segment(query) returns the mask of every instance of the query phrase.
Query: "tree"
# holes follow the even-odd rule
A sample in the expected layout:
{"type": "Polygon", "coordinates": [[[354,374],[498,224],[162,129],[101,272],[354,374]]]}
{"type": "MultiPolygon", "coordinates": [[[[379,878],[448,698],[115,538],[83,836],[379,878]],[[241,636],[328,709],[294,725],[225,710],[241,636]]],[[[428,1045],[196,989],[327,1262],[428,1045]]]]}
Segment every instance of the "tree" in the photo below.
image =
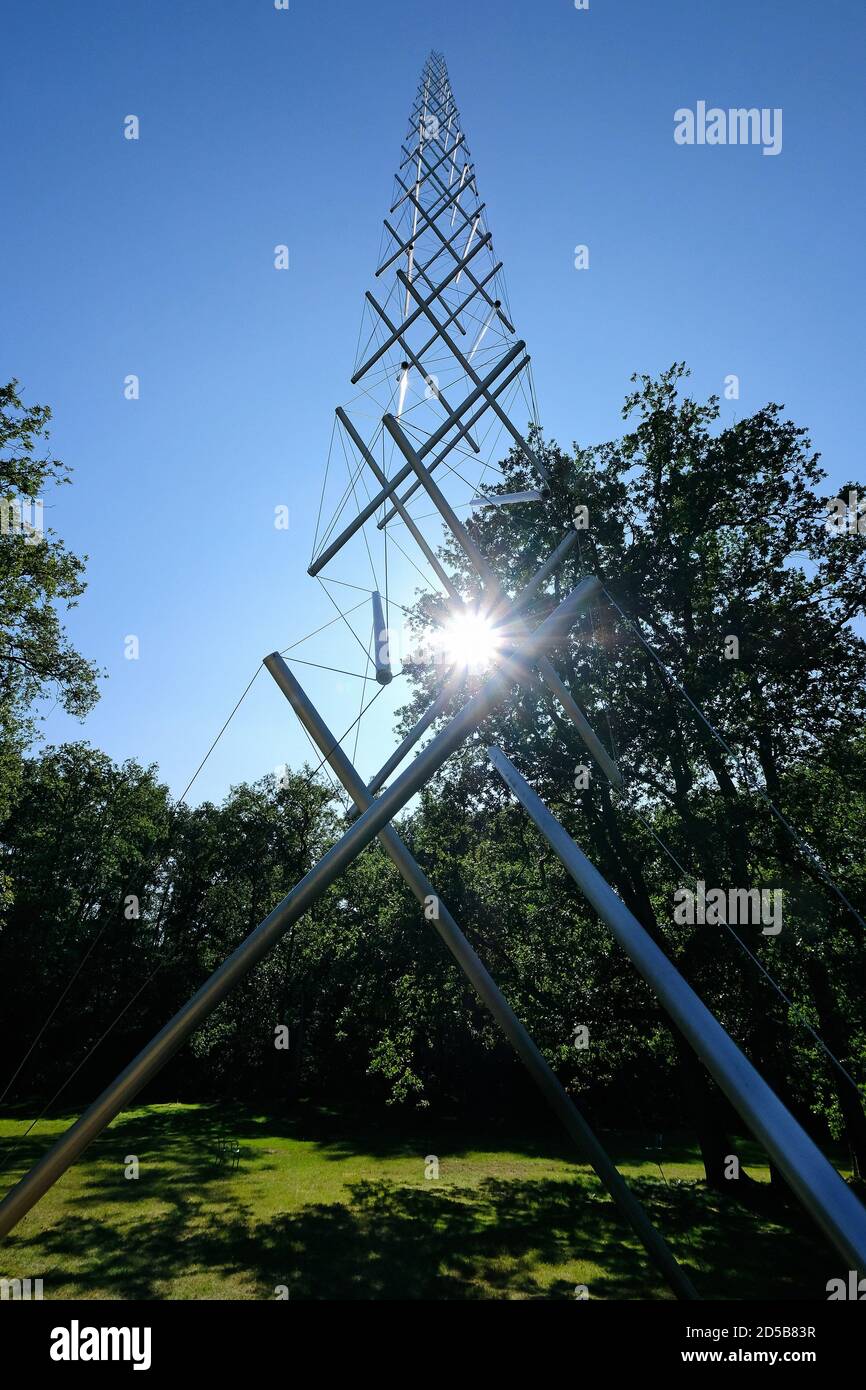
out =
{"type": "MultiPolygon", "coordinates": [[[[308,871],[335,837],[330,792],[303,771],[276,782],[273,776],[232,788],[220,806],[207,802],[180,813],[172,844],[169,891],[163,914],[162,947],[175,962],[171,1009],[187,999],[308,871]]],[[[297,1088],[304,1059],[309,981],[303,963],[303,940],[318,933],[324,912],[336,905],[332,897],[296,925],[202,1025],[190,1043],[199,1087],[220,1095],[286,1097],[297,1088]],[[287,1027],[289,1048],[276,1050],[275,1027],[287,1027]]]]}
{"type": "MultiPolygon", "coordinates": [[[[661,665],[605,600],[584,620],[552,659],[598,732],[608,738],[626,777],[628,794],[618,801],[597,769],[587,788],[574,791],[574,769],[589,760],[573,727],[540,691],[524,692],[500,709],[438,781],[441,794],[458,803],[469,791],[484,818],[507,803],[482,754],[489,741],[499,742],[511,754],[646,927],[746,1044],[753,1046],[784,1094],[793,1082],[778,1043],[779,1003],[722,930],[676,928],[671,921],[672,891],[683,879],[646,830],[663,831],[676,861],[712,886],[786,883],[795,900],[789,931],[771,961],[805,1019],[846,1041],[844,1061],[857,1073],[859,1033],[839,1011],[853,992],[848,974],[862,967],[863,931],[830,893],[813,857],[793,844],[785,827],[768,812],[764,796],[792,815],[803,800],[791,798],[796,779],[815,778],[830,761],[839,772],[832,826],[857,824],[856,758],[843,768],[837,744],[864,725],[863,643],[851,627],[866,599],[866,536],[827,528],[828,500],[818,491],[824,476],[804,431],[785,419],[775,403],[727,429],[718,429],[718,398],[700,404],[679,394],[685,368],[678,364],[656,381],[641,377],[622,413],[638,421],[621,440],[568,453],[536,436],[533,441],[551,473],[547,505],[486,508],[469,523],[474,539],[515,593],[558,542],[581,506],[591,523],[579,531],[572,558],[529,610],[535,622],[586,572],[598,574],[627,616],[649,632],[661,665]],[[828,922],[828,932],[804,934],[796,900],[806,886],[816,895],[828,922]],[[679,684],[725,735],[730,755],[679,694],[679,684]],[[737,638],[737,656],[728,660],[726,643],[737,638]]],[[[681,1084],[689,1094],[709,1180],[724,1185],[725,1109],[710,1092],[687,1047],[674,1035],[681,1084]]],[[[849,1082],[834,1069],[832,1081],[856,1165],[866,1165],[862,1107],[849,1082]]],[[[812,841],[850,897],[863,889],[847,843],[841,859],[820,824],[812,841]]],[[[427,705],[441,673],[415,668],[416,696],[404,715],[408,726],[427,705]]],[[[531,486],[525,458],[514,449],[503,465],[503,493],[531,486]]],[[[422,630],[443,619],[446,605],[427,598],[418,604],[415,622],[422,630]]],[[[461,551],[450,542],[445,553],[470,594],[479,590],[461,551]]],[[[748,946],[769,960],[767,942],[751,934],[748,946]]]]}
{"type": "MultiPolygon", "coordinates": [[[[169,845],[170,813],[167,789],[158,782],[155,768],[143,768],[131,760],[119,765],[84,742],[43,749],[39,758],[23,759],[19,792],[0,834],[0,867],[12,885],[11,900],[0,922],[0,1009],[9,1037],[23,1056],[57,1004],[51,1028],[16,1077],[12,1096],[43,1092],[65,1080],[158,963],[160,943],[155,927],[161,888],[160,866],[169,845]]],[[[119,1065],[129,1057],[130,1032],[142,1018],[141,1004],[124,1017],[124,1026],[112,1039],[108,1052],[119,1065]]],[[[11,1076],[19,1060],[7,1047],[6,1060],[11,1076]]],[[[1,1093],[10,1079],[2,1078],[1,1093]]]]}
{"type": "MultiPolygon", "coordinates": [[[[233,788],[221,806],[172,804],[154,769],[130,761],[118,764],[85,743],[73,743],[23,760],[20,794],[0,833],[0,866],[15,888],[0,925],[0,1012],[18,1055],[7,1050],[8,1076],[0,1076],[0,1094],[48,1096],[72,1077],[65,1099],[91,1096],[111,1079],[304,874],[334,837],[329,791],[305,774],[290,775],[277,787],[273,778],[233,788]],[[31,1053],[32,1045],[46,1020],[49,1025],[31,1053]]],[[[301,954],[292,932],[214,1014],[156,1083],[158,1095],[285,1095],[288,1073],[273,1045],[275,1024],[290,1024],[294,1069],[305,989],[313,1002],[324,990],[314,972],[293,958],[301,954]]],[[[303,922],[311,943],[322,930],[322,917],[313,915],[303,922]]],[[[333,898],[321,908],[331,921],[340,914],[333,898]]]]}
{"type": "Polygon", "coordinates": [[[58,613],[58,607],[72,608],[84,590],[84,558],[71,554],[50,526],[40,530],[34,505],[49,488],[70,483],[70,468],[43,451],[49,437],[50,408],[23,405],[15,379],[0,388],[0,506],[3,515],[0,530],[0,821],[7,812],[20,774],[20,756],[37,731],[32,705],[40,697],[53,691],[60,706],[73,715],[84,716],[98,700],[96,667],[76,651],[68,639],[58,613]]]}

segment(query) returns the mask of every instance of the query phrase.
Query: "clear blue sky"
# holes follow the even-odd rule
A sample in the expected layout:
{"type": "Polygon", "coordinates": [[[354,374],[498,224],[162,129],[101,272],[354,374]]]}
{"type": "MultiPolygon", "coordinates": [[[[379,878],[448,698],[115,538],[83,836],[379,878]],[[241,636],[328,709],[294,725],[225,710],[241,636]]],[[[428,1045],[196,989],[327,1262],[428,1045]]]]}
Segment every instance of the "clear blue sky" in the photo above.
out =
{"type": "MultiPolygon", "coordinates": [[[[51,498],[50,521],[74,551],[89,553],[89,588],[68,626],[78,647],[110,671],[100,703],[83,727],[54,710],[44,729],[50,742],[84,736],[113,755],[155,762],[179,792],[263,655],[296,639],[325,615],[321,593],[305,575],[334,406],[346,399],[364,290],[370,281],[410,104],[429,48],[444,51],[519,329],[531,349],[542,422],[562,442],[594,443],[620,432],[619,409],[630,374],[688,360],[697,393],[720,392],[727,373],[740,376],[741,400],[725,404],[726,419],[776,399],[810,430],[834,482],[862,472],[864,7],[853,0],[730,0],[713,6],[689,0],[593,0],[585,13],[568,0],[365,0],[296,0],[282,13],[268,0],[13,1],[4,9],[2,106],[5,155],[0,372],[20,378],[28,400],[53,406],[53,450],[74,468],[74,485],[51,498]],[[680,148],[673,141],[673,110],[696,104],[783,108],[783,153],[765,158],[759,148],[680,148]],[[273,270],[274,244],[289,244],[291,270],[273,270]],[[273,507],[291,506],[290,532],[273,529],[273,507]],[[575,244],[590,245],[590,271],[573,269],[575,244]],[[141,400],[123,399],[126,374],[140,375],[141,400]],[[140,116],[141,140],[123,139],[123,118],[140,116]],[[140,660],[123,659],[127,633],[141,638],[140,660]]],[[[307,754],[287,706],[263,673],[196,787],[195,800],[307,754]]],[[[338,734],[354,717],[359,691],[310,683],[338,734]]],[[[370,774],[391,746],[381,719],[362,738],[358,763],[370,774]]]]}

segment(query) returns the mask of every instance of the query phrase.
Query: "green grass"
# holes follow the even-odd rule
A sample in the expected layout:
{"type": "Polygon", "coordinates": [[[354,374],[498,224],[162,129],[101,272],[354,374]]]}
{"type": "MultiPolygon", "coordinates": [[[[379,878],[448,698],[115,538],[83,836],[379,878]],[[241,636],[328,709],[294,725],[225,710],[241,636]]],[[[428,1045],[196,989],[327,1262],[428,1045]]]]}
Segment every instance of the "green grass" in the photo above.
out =
{"type": "MultiPolygon", "coordinates": [[[[46,1299],[273,1299],[277,1286],[286,1285],[291,1299],[574,1299],[577,1285],[587,1285],[590,1298],[657,1299],[671,1296],[587,1166],[573,1161],[564,1141],[471,1133],[455,1122],[358,1121],[340,1113],[303,1105],[287,1116],[263,1116],[240,1108],[174,1104],[149,1106],[124,1113],[0,1246],[0,1278],[43,1277],[46,1299]],[[213,1138],[222,1131],[239,1142],[243,1153],[237,1171],[213,1158],[213,1138]],[[425,1158],[434,1153],[439,1159],[439,1179],[425,1178],[425,1158]],[[127,1155],[140,1159],[138,1180],[123,1177],[127,1155]]],[[[839,1264],[802,1218],[761,1208],[760,1213],[705,1190],[695,1149],[667,1135],[660,1151],[648,1149],[646,1135],[606,1134],[605,1143],[705,1298],[825,1298],[825,1285],[839,1264]]],[[[0,1180],[0,1191],[13,1184],[71,1120],[42,1121],[25,1139],[26,1118],[0,1120],[0,1166],[12,1160],[0,1180]]],[[[769,1175],[760,1148],[740,1144],[749,1175],[766,1183],[769,1175]]]]}

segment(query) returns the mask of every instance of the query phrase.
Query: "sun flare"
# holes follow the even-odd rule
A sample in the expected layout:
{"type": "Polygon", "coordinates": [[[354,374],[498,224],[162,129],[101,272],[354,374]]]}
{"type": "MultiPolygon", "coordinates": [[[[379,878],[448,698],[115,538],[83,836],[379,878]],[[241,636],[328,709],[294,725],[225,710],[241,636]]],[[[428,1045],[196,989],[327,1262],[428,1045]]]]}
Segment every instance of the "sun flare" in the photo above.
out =
{"type": "Polygon", "coordinates": [[[499,649],[500,637],[496,628],[487,615],[478,611],[467,610],[454,616],[443,630],[441,636],[442,649],[446,662],[455,668],[470,671],[480,671],[486,669],[493,661],[499,649]]]}

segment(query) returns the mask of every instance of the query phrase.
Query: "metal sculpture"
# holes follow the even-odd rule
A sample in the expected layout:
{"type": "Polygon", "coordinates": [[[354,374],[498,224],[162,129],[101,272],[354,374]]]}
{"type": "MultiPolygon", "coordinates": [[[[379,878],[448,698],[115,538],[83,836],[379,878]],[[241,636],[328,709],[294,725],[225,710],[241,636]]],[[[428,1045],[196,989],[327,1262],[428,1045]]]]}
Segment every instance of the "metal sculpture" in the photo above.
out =
{"type": "MultiPolygon", "coordinates": [[[[539,454],[508,412],[521,393],[531,421],[536,419],[528,355],[511,322],[504,283],[478,194],[475,172],[443,57],[433,52],[424,66],[396,179],[377,278],[386,290],[365,295],[365,334],[352,378],[360,395],[336,411],[335,427],[346,462],[347,482],[327,475],[309,576],[354,588],[367,560],[372,570],[372,673],[383,690],[394,678],[390,646],[388,545],[399,526],[415,545],[425,583],[442,590],[453,614],[481,609],[500,637],[490,676],[385,790],[385,783],[461,693],[460,672],[446,672],[438,696],[381,767],[367,782],[361,777],[279,653],[268,655],[264,664],[354,804],[356,817],[338,841],[0,1204],[0,1236],[7,1233],[318,897],[376,836],[420,903],[437,909],[426,916],[678,1297],[696,1298],[694,1287],[498,988],[390,822],[515,685],[546,688],[572,722],[589,753],[615,789],[621,786],[620,772],[548,656],[601,591],[598,579],[588,575],[532,630],[524,612],[572,552],[577,534],[571,526],[522,592],[511,598],[459,515],[459,507],[545,505],[547,473],[539,454]],[[499,430],[517,447],[537,485],[512,494],[490,493],[499,430]],[[442,560],[442,535],[457,543],[478,579],[481,597],[467,602],[442,560]],[[380,589],[371,547],[382,548],[385,582],[380,589]],[[418,505],[434,509],[435,534],[418,505]]],[[[866,1212],[817,1148],[503,754],[492,749],[493,764],[654,989],[663,1004],[828,1236],[854,1268],[866,1271],[866,1212]]]]}

